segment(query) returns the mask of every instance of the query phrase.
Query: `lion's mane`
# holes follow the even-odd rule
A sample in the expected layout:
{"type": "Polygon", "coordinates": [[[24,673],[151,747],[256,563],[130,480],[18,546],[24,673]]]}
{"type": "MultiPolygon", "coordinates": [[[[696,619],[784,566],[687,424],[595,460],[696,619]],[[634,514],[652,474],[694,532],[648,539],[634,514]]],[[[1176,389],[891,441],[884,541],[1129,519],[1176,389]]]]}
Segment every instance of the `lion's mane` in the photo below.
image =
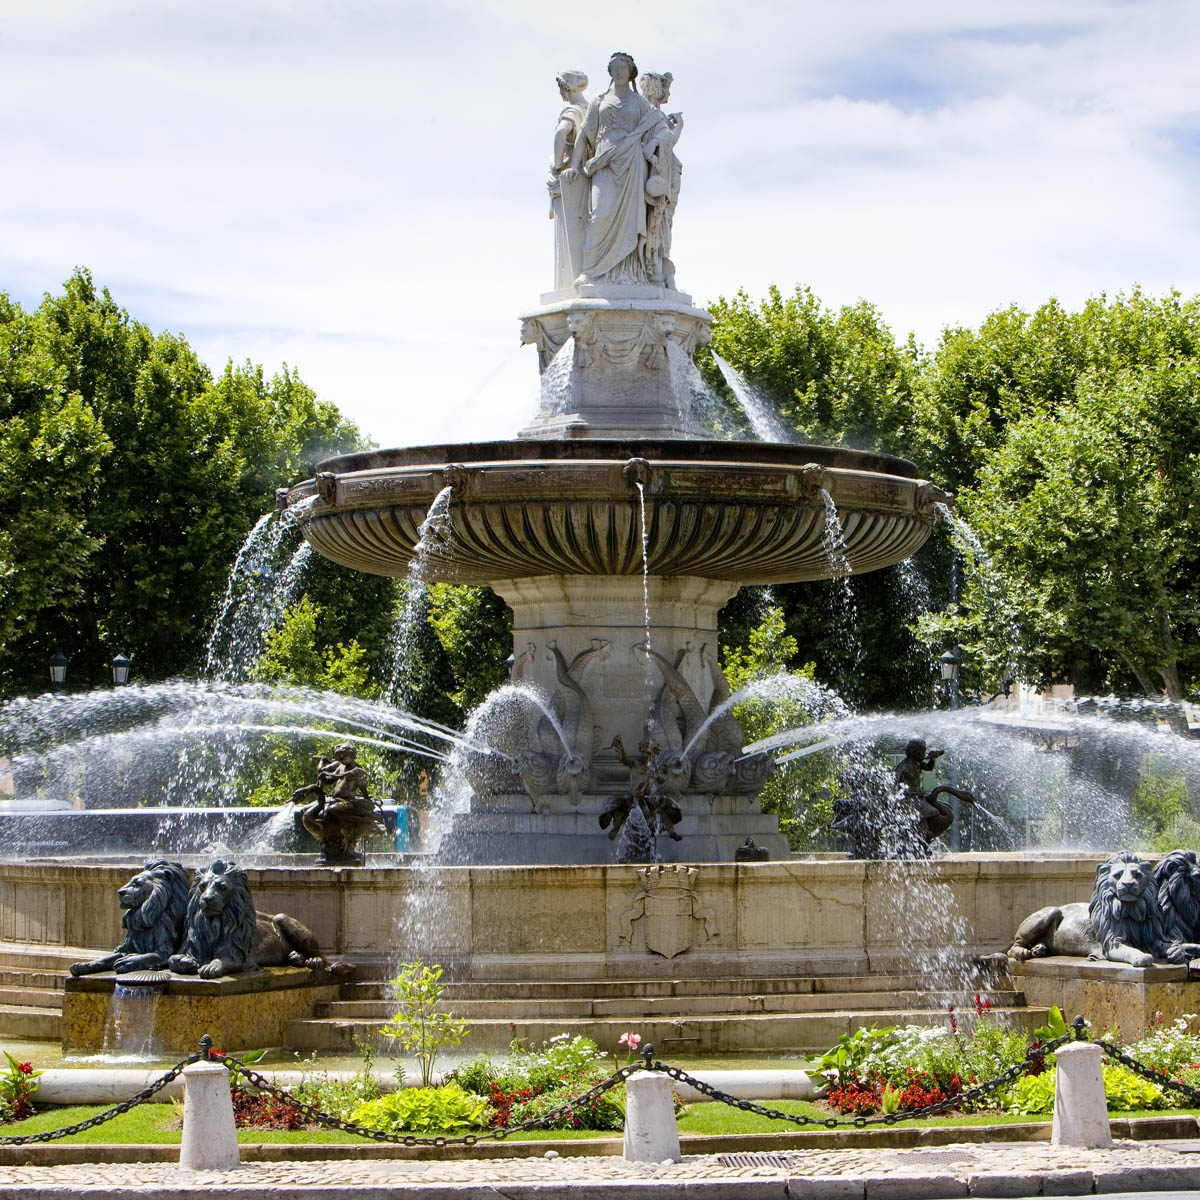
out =
{"type": "Polygon", "coordinates": [[[156,860],[146,864],[144,870],[129,880],[122,891],[138,887],[144,896],[135,906],[124,909],[121,923],[127,934],[116,952],[124,954],[158,954],[164,962],[178,949],[183,933],[189,895],[189,882],[186,870],[178,863],[156,860]]]}
{"type": "Polygon", "coordinates": [[[1149,864],[1145,863],[1135,854],[1125,853],[1111,858],[1097,867],[1095,884],[1088,911],[1092,928],[1106,956],[1114,945],[1124,944],[1158,957],[1165,956],[1166,943],[1155,875],[1149,864]],[[1137,864],[1145,868],[1143,885],[1133,903],[1123,903],[1118,899],[1114,877],[1120,867],[1127,864],[1137,864]]]}
{"type": "Polygon", "coordinates": [[[1165,855],[1157,864],[1154,871],[1159,905],[1165,934],[1168,940],[1183,943],[1200,941],[1200,864],[1194,851],[1178,849],[1165,855]]]}
{"type": "Polygon", "coordinates": [[[256,914],[245,870],[218,860],[202,871],[198,871],[192,886],[186,913],[186,934],[182,952],[201,966],[215,959],[232,964],[241,964],[234,969],[252,969],[255,964],[253,951],[256,927],[256,914]],[[205,911],[203,901],[210,892],[224,897],[218,913],[212,914],[205,911]]]}

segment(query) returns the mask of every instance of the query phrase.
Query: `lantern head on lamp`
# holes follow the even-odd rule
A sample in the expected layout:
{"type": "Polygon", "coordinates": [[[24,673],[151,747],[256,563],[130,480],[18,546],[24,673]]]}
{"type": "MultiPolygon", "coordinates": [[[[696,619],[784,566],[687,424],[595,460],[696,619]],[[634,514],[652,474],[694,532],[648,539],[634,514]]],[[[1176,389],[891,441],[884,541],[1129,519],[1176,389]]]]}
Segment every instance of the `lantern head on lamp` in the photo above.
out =
{"type": "Polygon", "coordinates": [[[61,689],[65,682],[69,661],[57,646],[48,663],[51,683],[55,690],[61,689]]]}
{"type": "Polygon", "coordinates": [[[131,665],[131,661],[122,649],[111,662],[110,667],[114,686],[122,686],[128,682],[131,665]]]}

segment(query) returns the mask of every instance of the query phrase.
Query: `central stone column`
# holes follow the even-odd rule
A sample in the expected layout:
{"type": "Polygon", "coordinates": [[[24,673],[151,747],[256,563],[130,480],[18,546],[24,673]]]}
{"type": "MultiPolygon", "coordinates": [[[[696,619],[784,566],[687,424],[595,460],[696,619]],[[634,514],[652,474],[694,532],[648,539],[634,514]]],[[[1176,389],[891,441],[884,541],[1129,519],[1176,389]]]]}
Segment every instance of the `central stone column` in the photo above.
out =
{"type": "Polygon", "coordinates": [[[679,670],[706,712],[718,685],[717,613],[738,590],[735,582],[684,576],[643,578],[635,576],[607,577],[568,575],[492,581],[492,587],[513,610],[514,682],[530,685],[548,697],[560,687],[556,658],[551,647],[556,645],[568,666],[589,649],[598,652],[584,664],[578,682],[587,695],[601,751],[619,734],[632,751],[642,739],[653,701],[665,682],[659,667],[640,648],[647,644],[646,608],[649,604],[651,648],[679,670]]]}

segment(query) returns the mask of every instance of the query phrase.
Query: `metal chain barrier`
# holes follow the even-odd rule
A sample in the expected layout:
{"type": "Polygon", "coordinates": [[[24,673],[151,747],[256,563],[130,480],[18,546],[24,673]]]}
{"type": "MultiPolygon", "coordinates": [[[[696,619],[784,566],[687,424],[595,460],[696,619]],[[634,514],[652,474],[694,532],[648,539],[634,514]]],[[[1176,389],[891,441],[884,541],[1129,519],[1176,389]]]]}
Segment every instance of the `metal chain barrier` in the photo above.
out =
{"type": "Polygon", "coordinates": [[[1135,1073],[1162,1087],[1170,1088],[1185,1095],[1195,1106],[1200,1107],[1200,1090],[1178,1079],[1174,1079],[1158,1069],[1148,1067],[1124,1053],[1119,1048],[1104,1040],[1098,1038],[1095,1044],[1100,1046],[1107,1056],[1122,1064],[1135,1073]]]}
{"type": "MultiPolygon", "coordinates": [[[[655,1060],[653,1045],[645,1045],[640,1063],[620,1067],[585,1093],[540,1116],[512,1126],[465,1135],[424,1137],[370,1128],[329,1114],[278,1086],[238,1058],[214,1049],[208,1034],[201,1039],[201,1051],[190,1056],[124,1102],[86,1120],[52,1131],[22,1136],[0,1137],[0,1146],[45,1143],[99,1126],[146,1102],[197,1061],[210,1061],[222,1064],[239,1080],[243,1079],[258,1091],[273,1096],[311,1122],[379,1142],[410,1146],[474,1145],[484,1140],[501,1141],[513,1134],[544,1127],[568,1118],[577,1110],[586,1107],[639,1071],[657,1072],[690,1086],[710,1100],[788,1124],[829,1129],[848,1127],[859,1129],[940,1115],[967,1101],[972,1101],[1008,1086],[1041,1065],[1043,1057],[1070,1041],[1083,1038],[1083,1019],[1077,1017],[1073,1031],[1027,1051],[1023,1062],[1013,1064],[993,1079],[976,1084],[938,1102],[903,1112],[850,1118],[816,1117],[800,1113],[791,1113],[730,1095],[685,1071],[655,1060]]],[[[1109,1055],[1155,1082],[1177,1088],[1200,1103],[1200,1091],[1167,1078],[1135,1061],[1104,1041],[1098,1043],[1109,1055]]]]}
{"type": "Polygon", "coordinates": [[[80,1122],[72,1124],[56,1130],[21,1136],[0,1137],[0,1146],[16,1146],[49,1142],[79,1133],[106,1123],[148,1101],[183,1072],[186,1067],[207,1057],[208,1046],[199,1052],[188,1057],[127,1100],[105,1111],[80,1122]]]}

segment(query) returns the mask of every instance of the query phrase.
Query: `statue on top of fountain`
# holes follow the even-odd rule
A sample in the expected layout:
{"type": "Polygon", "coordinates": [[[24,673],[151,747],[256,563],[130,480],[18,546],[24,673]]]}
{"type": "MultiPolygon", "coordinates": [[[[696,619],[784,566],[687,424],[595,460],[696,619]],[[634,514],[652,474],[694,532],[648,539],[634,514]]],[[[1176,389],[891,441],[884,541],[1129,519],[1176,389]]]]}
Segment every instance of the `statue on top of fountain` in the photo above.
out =
{"type": "Polygon", "coordinates": [[[317,865],[346,866],[362,865],[366,858],[355,849],[357,842],[368,834],[386,832],[379,816],[380,802],[370,796],[367,773],[356,761],[357,753],[353,743],[343,743],[334,747],[330,757],[317,756],[317,782],[297,789],[290,798],[290,803],[299,804],[315,795],[315,801],[301,812],[301,821],[305,829],[321,844],[322,852],[317,865]]]}
{"type": "MultiPolygon", "coordinates": [[[[637,92],[638,67],[630,54],[615,52],[607,65],[611,84],[602,95],[592,100],[576,130],[569,165],[551,173],[557,183],[565,217],[555,235],[570,242],[578,187],[590,179],[590,189],[582,204],[583,232],[576,286],[605,282],[620,284],[656,283],[674,289],[674,270],[669,259],[670,221],[678,195],[681,168],[673,150],[683,125],[680,114],[663,115],[659,106],[669,97],[670,74],[653,75],[647,97],[637,92]]],[[[559,129],[565,139],[564,120],[574,125],[574,114],[564,110],[556,134],[556,155],[560,149],[559,129]]],[[[566,100],[565,78],[570,75],[576,83],[582,72],[569,72],[558,78],[566,100]]],[[[569,108],[582,102],[582,87],[570,94],[569,108]]]]}

